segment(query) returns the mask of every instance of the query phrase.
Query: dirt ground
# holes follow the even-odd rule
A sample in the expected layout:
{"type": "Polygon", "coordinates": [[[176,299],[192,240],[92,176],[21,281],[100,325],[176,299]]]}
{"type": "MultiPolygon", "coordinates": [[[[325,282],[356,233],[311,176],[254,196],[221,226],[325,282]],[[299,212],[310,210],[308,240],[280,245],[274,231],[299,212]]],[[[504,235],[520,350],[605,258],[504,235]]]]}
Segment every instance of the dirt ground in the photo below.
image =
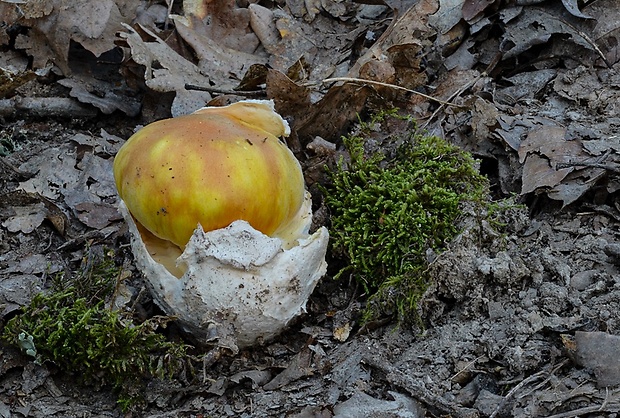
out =
{"type": "MultiPolygon", "coordinates": [[[[480,214],[466,212],[460,221],[463,232],[441,254],[428,254],[433,283],[419,303],[419,324],[398,324],[389,318],[359,326],[365,298],[353,280],[332,281],[333,266],[317,287],[308,304],[308,311],[275,340],[232,356],[220,351],[204,352],[203,362],[172,380],[145,379],[146,401],[134,412],[122,413],[112,389],[78,385],[76,377],[50,363],[38,365],[15,347],[0,344],[0,417],[424,417],[615,417],[620,410],[620,229],[618,111],[620,78],[612,56],[617,48],[602,42],[600,25],[586,33],[598,42],[599,52],[563,35],[574,33],[561,23],[583,18],[549,2],[509,19],[501,2],[486,2],[498,6],[498,14],[480,6],[486,20],[502,15],[504,36],[490,30],[482,36],[464,8],[469,53],[447,55],[461,64],[467,54],[477,58],[457,71],[436,70],[430,53],[425,65],[427,92],[458,105],[442,107],[410,94],[402,107],[420,120],[423,127],[472,152],[491,181],[494,198],[512,196],[515,205],[501,216],[502,228],[481,220],[480,214]],[[488,51],[494,37],[517,44],[494,68],[488,51]],[[562,18],[546,21],[554,36],[546,39],[538,25],[546,12],[562,18]],[[516,34],[540,31],[526,40],[516,34]],[[540,58],[544,66],[531,63],[540,58]]],[[[195,99],[140,85],[142,109],[134,114],[129,99],[106,114],[93,98],[76,100],[75,86],[59,85],[57,74],[26,79],[0,102],[0,327],[39,292],[49,288],[50,276],[62,272],[70,276],[89,253],[112,249],[118,263],[129,269],[134,297],[145,284],[133,263],[126,226],[116,209],[118,201],[111,171],[112,157],[137,126],[169,115],[195,99]]],[[[328,104],[315,101],[308,108],[313,121],[300,114],[287,115],[299,137],[292,143],[311,184],[322,181],[321,168],[335,153],[316,151],[308,137],[321,136],[343,150],[337,134],[354,113],[378,107],[377,102],[403,105],[403,98],[388,90],[369,93],[367,84],[351,96],[344,86],[321,92],[328,104]],[[340,115],[331,129],[324,126],[335,114],[340,115]],[[364,96],[363,106],[356,108],[356,98],[364,96]]],[[[602,22],[620,13],[612,3],[594,1],[586,11],[602,22]]],[[[376,80],[413,83],[411,73],[401,73],[393,55],[389,56],[398,77],[376,80]]],[[[146,316],[160,313],[149,297],[144,295],[137,306],[146,316]]],[[[280,82],[267,79],[273,98],[288,103],[280,82]]],[[[81,57],[74,49],[64,65],[74,65],[81,57]]],[[[325,23],[326,9],[313,22],[314,28],[325,23]]],[[[328,59],[315,50],[313,65],[328,59]]],[[[400,37],[395,47],[412,46],[400,37]]],[[[608,23],[607,41],[616,29],[608,23]]],[[[125,66],[125,80],[135,67],[125,66]]],[[[371,45],[355,54],[359,59],[371,45]]],[[[318,224],[329,219],[317,216],[318,224]]]]}

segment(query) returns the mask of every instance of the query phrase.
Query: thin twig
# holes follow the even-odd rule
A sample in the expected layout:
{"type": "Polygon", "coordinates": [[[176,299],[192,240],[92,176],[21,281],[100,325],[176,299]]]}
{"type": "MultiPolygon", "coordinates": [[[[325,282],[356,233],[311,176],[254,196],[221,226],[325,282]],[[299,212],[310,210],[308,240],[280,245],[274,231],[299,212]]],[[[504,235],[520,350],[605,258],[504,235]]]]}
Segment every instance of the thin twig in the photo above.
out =
{"type": "Polygon", "coordinates": [[[563,168],[579,167],[598,168],[602,169],[616,173],[620,173],[620,168],[619,168],[605,164],[600,163],[588,162],[570,162],[568,163],[557,163],[556,166],[558,169],[563,168]]]}
{"type": "Polygon", "coordinates": [[[609,391],[609,387],[605,387],[605,391],[606,395],[604,400],[602,404],[599,409],[600,410],[602,410],[608,406],[610,395],[609,391]]]}
{"type": "Polygon", "coordinates": [[[553,415],[545,417],[548,418],[566,418],[577,417],[592,413],[609,412],[616,412],[620,411],[620,403],[611,403],[607,405],[601,410],[602,406],[592,406],[581,408],[574,410],[553,415]]]}
{"type": "Polygon", "coordinates": [[[200,86],[191,84],[185,84],[185,89],[188,90],[203,91],[211,93],[221,94],[234,95],[249,97],[266,97],[266,90],[250,90],[246,91],[240,90],[233,90],[221,89],[213,87],[200,86]]]}
{"type": "Polygon", "coordinates": [[[489,417],[490,418],[495,418],[503,409],[509,400],[520,390],[526,385],[535,381],[541,378],[547,373],[547,377],[542,381],[544,382],[548,381],[553,374],[567,363],[567,360],[564,360],[553,368],[551,371],[542,370],[530,376],[522,381],[509,391],[504,397],[500,403],[489,417]]]}
{"type": "Polygon", "coordinates": [[[470,361],[448,380],[452,381],[453,380],[462,373],[466,371],[477,362],[485,356],[486,355],[481,355],[476,358],[470,361]]]}
{"type": "Polygon", "coordinates": [[[164,28],[167,29],[169,24],[170,15],[172,14],[172,10],[174,5],[174,0],[170,0],[169,2],[167,1],[168,4],[168,8],[166,16],[164,23],[164,28]]]}
{"type": "MultiPolygon", "coordinates": [[[[487,73],[483,72],[460,88],[455,92],[448,98],[448,102],[450,102],[470,88],[482,78],[486,77],[487,73]]],[[[424,129],[444,107],[443,102],[433,113],[426,122],[422,125],[421,129],[424,129]]]]}
{"type": "Polygon", "coordinates": [[[447,106],[462,107],[462,106],[453,103],[447,102],[437,98],[430,96],[420,92],[396,85],[365,79],[346,77],[336,77],[332,78],[328,78],[321,81],[322,84],[330,83],[335,82],[342,82],[357,83],[374,85],[381,86],[398,90],[406,91],[413,94],[418,95],[427,99],[447,106]]]}
{"type": "Polygon", "coordinates": [[[14,175],[16,180],[26,180],[34,176],[34,173],[23,171],[16,167],[7,160],[6,157],[0,156],[0,167],[5,174],[9,170],[14,175]]]}
{"type": "MultiPolygon", "coordinates": [[[[609,61],[601,50],[596,43],[587,36],[584,32],[577,30],[577,33],[588,43],[592,46],[592,47],[598,54],[607,66],[610,70],[613,66],[609,61]]],[[[576,31],[576,28],[572,28],[575,29],[576,31]]]]}

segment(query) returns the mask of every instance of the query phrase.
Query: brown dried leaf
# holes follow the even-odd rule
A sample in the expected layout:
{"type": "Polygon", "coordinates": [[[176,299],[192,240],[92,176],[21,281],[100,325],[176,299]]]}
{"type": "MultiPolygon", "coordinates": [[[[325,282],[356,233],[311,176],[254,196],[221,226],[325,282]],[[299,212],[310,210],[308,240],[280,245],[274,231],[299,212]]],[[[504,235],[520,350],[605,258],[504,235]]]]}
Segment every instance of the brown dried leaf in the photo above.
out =
{"type": "Polygon", "coordinates": [[[463,18],[467,21],[471,21],[478,16],[491,5],[497,1],[495,0],[473,0],[464,2],[462,9],[462,14],[463,18]]]}
{"type": "Polygon", "coordinates": [[[396,84],[400,86],[412,89],[425,84],[428,80],[426,72],[422,62],[424,54],[422,53],[423,47],[420,43],[413,43],[396,44],[387,49],[387,54],[392,65],[395,71],[396,84]]]}
{"type": "MultiPolygon", "coordinates": [[[[1,56],[0,59],[0,99],[14,95],[15,90],[27,82],[36,78],[36,74],[32,71],[26,70],[26,66],[21,69],[12,70],[7,68],[9,66],[5,64],[5,56],[1,56]]],[[[4,55],[12,55],[12,51],[3,52],[4,55]]]]}
{"type": "Polygon", "coordinates": [[[70,73],[68,62],[68,57],[70,41],[77,42],[97,56],[115,47],[114,42],[116,32],[121,29],[121,22],[130,22],[138,4],[138,0],[83,0],[53,0],[47,1],[27,2],[24,26],[31,28],[27,34],[18,36],[16,40],[16,48],[25,49],[34,59],[34,69],[47,67],[50,62],[58,66],[65,75],[70,73]],[[121,10],[125,13],[130,15],[122,15],[121,10]]]}
{"type": "Polygon", "coordinates": [[[24,233],[32,232],[45,219],[49,220],[57,231],[63,236],[68,221],[66,216],[56,203],[36,193],[29,193],[22,190],[16,190],[5,194],[0,195],[0,207],[4,209],[0,213],[1,218],[7,218],[3,224],[10,232],[16,232],[20,231],[24,233]]]}
{"type": "Polygon", "coordinates": [[[562,2],[565,7],[573,16],[586,19],[592,19],[594,18],[580,11],[579,6],[577,0],[562,0],[562,2]]]}
{"type": "Polygon", "coordinates": [[[75,187],[78,182],[79,172],[75,169],[76,161],[76,157],[73,148],[65,144],[58,148],[47,148],[36,155],[20,166],[19,169],[26,172],[37,173],[34,177],[20,183],[18,189],[31,193],[37,193],[52,200],[60,198],[62,190],[69,190],[75,187]]]}
{"type": "MultiPolygon", "coordinates": [[[[234,50],[250,54],[254,52],[259,44],[259,39],[252,31],[250,27],[250,10],[237,7],[235,1],[220,1],[198,0],[199,1],[183,2],[183,8],[187,27],[193,31],[199,36],[210,38],[212,42],[220,47],[234,50]]],[[[175,17],[175,21],[179,22],[179,17],[175,17]]]]}
{"type": "Polygon", "coordinates": [[[277,46],[281,40],[281,37],[275,23],[275,15],[270,9],[256,4],[251,4],[247,7],[250,13],[250,26],[267,52],[275,54],[277,46]]]}
{"type": "Polygon", "coordinates": [[[314,374],[314,367],[312,363],[313,352],[306,346],[295,356],[286,369],[279,374],[263,387],[264,390],[274,390],[285,386],[303,377],[310,376],[314,374]]]}
{"type": "Polygon", "coordinates": [[[15,215],[10,217],[1,224],[11,233],[20,232],[27,234],[32,232],[46,219],[46,211],[44,203],[38,203],[38,204],[26,206],[18,206],[14,207],[15,215]]]}
{"type": "Polygon", "coordinates": [[[478,61],[477,57],[469,51],[475,43],[470,37],[465,40],[460,44],[457,50],[447,57],[444,62],[444,66],[449,70],[468,70],[473,68],[478,61]]]}
{"type": "Polygon", "coordinates": [[[372,90],[368,87],[351,84],[347,84],[340,86],[332,87],[324,97],[307,111],[305,116],[295,121],[291,129],[297,131],[300,141],[305,144],[311,141],[314,137],[319,136],[331,142],[336,142],[345,132],[349,125],[363,109],[370,94],[372,94],[372,90]]]}
{"type": "Polygon", "coordinates": [[[119,35],[127,41],[131,49],[133,60],[137,63],[145,66],[145,73],[146,85],[153,90],[161,92],[177,92],[173,104],[172,115],[176,116],[190,113],[204,106],[212,98],[207,92],[189,91],[185,89],[185,84],[204,85],[209,85],[209,80],[201,72],[197,66],[181,56],[152,32],[142,27],[146,34],[151,36],[154,41],[146,42],[131,26],[125,25],[127,32],[123,32],[119,35]]]}
{"type": "Polygon", "coordinates": [[[269,69],[266,65],[260,64],[253,64],[246,72],[243,78],[239,83],[235,90],[240,91],[245,91],[258,90],[260,86],[266,83],[267,76],[269,69]]]}
{"type": "Polygon", "coordinates": [[[521,193],[522,195],[533,192],[537,189],[545,187],[553,187],[559,184],[573,169],[571,168],[565,168],[557,170],[551,167],[549,160],[536,154],[527,155],[527,158],[523,167],[522,182],[522,188],[521,193]]]}
{"type": "Polygon", "coordinates": [[[611,138],[599,139],[585,140],[583,143],[584,150],[585,150],[590,154],[596,156],[602,155],[608,151],[612,151],[619,155],[620,155],[620,137],[609,137],[611,138]]]}
{"type": "Polygon", "coordinates": [[[235,87],[251,65],[259,63],[264,64],[267,62],[266,58],[236,50],[219,44],[209,37],[195,30],[188,26],[179,18],[175,18],[176,29],[181,36],[194,50],[199,60],[198,67],[201,72],[206,76],[203,80],[202,84],[207,86],[209,81],[219,88],[231,90],[235,87]]]}
{"type": "Polygon", "coordinates": [[[285,75],[276,70],[271,69],[267,71],[266,86],[267,96],[274,100],[276,109],[280,114],[298,119],[306,115],[311,105],[311,101],[310,96],[311,92],[308,88],[298,85],[285,75]]]}
{"type": "MultiPolygon", "coordinates": [[[[362,66],[368,61],[377,59],[382,56],[387,54],[388,49],[394,46],[407,44],[416,45],[420,48],[431,44],[429,38],[436,35],[437,31],[429,26],[428,21],[430,16],[439,11],[439,5],[438,0],[421,0],[412,6],[400,16],[392,22],[389,28],[384,33],[353,66],[349,71],[348,76],[356,78],[359,77],[362,66]]],[[[402,48],[397,48],[394,53],[402,52],[402,48]]]]}
{"type": "Polygon", "coordinates": [[[519,101],[526,98],[531,99],[547,85],[556,76],[557,71],[553,69],[545,69],[541,70],[521,73],[506,79],[514,85],[499,89],[495,95],[496,101],[501,104],[514,105],[519,101]]]}
{"type": "Polygon", "coordinates": [[[487,140],[491,137],[491,133],[499,126],[498,120],[499,116],[499,111],[495,105],[477,96],[472,106],[472,115],[471,126],[473,130],[475,138],[479,141],[487,140]]]}
{"type": "Polygon", "coordinates": [[[332,75],[338,65],[350,57],[350,50],[343,48],[343,43],[352,42],[358,35],[364,31],[364,27],[359,27],[352,31],[341,25],[337,21],[318,16],[312,25],[297,20],[285,10],[275,9],[273,13],[277,30],[280,35],[280,41],[268,49],[271,54],[268,61],[271,67],[284,73],[288,73],[289,69],[301,60],[307,62],[305,80],[310,82],[322,80],[332,75]]]}
{"type": "Polygon", "coordinates": [[[89,38],[96,38],[101,36],[106,27],[111,16],[112,9],[115,5],[112,0],[100,0],[96,1],[88,0],[73,0],[67,4],[65,3],[61,13],[63,20],[60,22],[79,30],[81,34],[89,38]]]}
{"type": "Polygon", "coordinates": [[[78,219],[90,228],[98,229],[102,229],[115,221],[121,220],[122,216],[117,209],[116,206],[104,203],[83,202],[76,205],[74,209],[76,210],[78,219]]]}
{"type": "Polygon", "coordinates": [[[444,100],[448,100],[464,86],[469,85],[481,75],[477,70],[452,70],[441,76],[434,90],[433,97],[435,97],[444,100]]]}
{"type": "Polygon", "coordinates": [[[25,19],[36,19],[45,16],[49,15],[52,11],[54,7],[54,2],[43,0],[32,0],[34,1],[23,2],[19,4],[19,9],[23,15],[25,19]]]}
{"type": "Polygon", "coordinates": [[[555,91],[564,98],[572,101],[589,100],[596,99],[598,91],[602,90],[603,86],[600,80],[594,72],[584,66],[580,66],[574,69],[569,70],[560,75],[556,78],[553,86],[555,91]]]}
{"type": "Polygon", "coordinates": [[[595,185],[597,181],[605,175],[605,170],[594,168],[584,168],[586,169],[576,170],[567,175],[560,184],[558,184],[546,193],[551,199],[563,201],[563,207],[564,207],[576,201],[595,185]]]}
{"type": "Polygon", "coordinates": [[[562,201],[565,206],[575,201],[594,186],[597,180],[605,174],[604,170],[597,168],[585,168],[577,169],[571,165],[575,162],[588,162],[592,158],[584,151],[581,141],[575,140],[569,141],[565,140],[566,128],[559,126],[543,126],[543,127],[532,130],[521,144],[518,151],[520,162],[524,162],[522,180],[522,194],[528,193],[540,188],[549,188],[546,193],[550,198],[562,201]]]}
{"type": "Polygon", "coordinates": [[[535,129],[530,132],[525,140],[521,142],[518,152],[520,162],[524,162],[527,156],[533,153],[537,153],[548,158],[551,163],[551,167],[555,167],[558,162],[568,163],[576,160],[576,157],[582,155],[582,147],[581,142],[576,140],[570,141],[565,139],[566,129],[560,126],[546,126],[535,129]]]}
{"type": "Polygon", "coordinates": [[[620,61],[620,8],[617,8],[617,0],[600,0],[591,2],[582,10],[596,20],[596,25],[592,31],[592,37],[605,56],[608,62],[614,64],[620,61]]]}

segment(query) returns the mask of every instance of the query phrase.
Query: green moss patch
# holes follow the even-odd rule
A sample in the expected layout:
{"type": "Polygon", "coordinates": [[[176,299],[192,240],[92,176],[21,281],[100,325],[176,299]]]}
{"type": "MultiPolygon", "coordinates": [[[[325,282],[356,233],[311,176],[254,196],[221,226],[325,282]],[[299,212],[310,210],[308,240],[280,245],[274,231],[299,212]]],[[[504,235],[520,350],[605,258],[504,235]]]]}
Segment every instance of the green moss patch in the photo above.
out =
{"type": "Polygon", "coordinates": [[[87,260],[78,275],[70,280],[58,276],[49,292],[36,295],[29,306],[24,307],[22,313],[8,321],[0,338],[18,346],[38,363],[52,362],[62,370],[76,375],[85,384],[111,385],[119,391],[119,403],[126,409],[134,405],[140,397],[140,388],[143,377],[162,377],[171,376],[186,353],[185,345],[167,341],[165,336],[155,331],[168,319],[153,318],[141,323],[134,321],[130,313],[108,308],[117,286],[119,270],[107,255],[103,260],[87,260]]]}
{"type": "Polygon", "coordinates": [[[389,157],[383,152],[367,153],[367,137],[375,126],[386,122],[386,118],[395,118],[394,114],[380,116],[367,124],[362,124],[359,135],[343,138],[350,156],[350,161],[340,160],[335,169],[329,171],[331,183],[325,190],[326,202],[331,214],[331,233],[333,253],[346,259],[346,266],[339,271],[336,278],[350,273],[364,288],[370,299],[367,311],[367,319],[380,314],[397,314],[402,319],[414,317],[416,302],[429,285],[430,279],[426,273],[428,264],[426,255],[428,250],[441,251],[459,231],[457,225],[464,203],[469,202],[480,204],[487,201],[488,180],[479,173],[474,159],[467,153],[437,137],[417,133],[412,121],[405,134],[397,138],[388,138],[383,142],[395,148],[389,157]]]}

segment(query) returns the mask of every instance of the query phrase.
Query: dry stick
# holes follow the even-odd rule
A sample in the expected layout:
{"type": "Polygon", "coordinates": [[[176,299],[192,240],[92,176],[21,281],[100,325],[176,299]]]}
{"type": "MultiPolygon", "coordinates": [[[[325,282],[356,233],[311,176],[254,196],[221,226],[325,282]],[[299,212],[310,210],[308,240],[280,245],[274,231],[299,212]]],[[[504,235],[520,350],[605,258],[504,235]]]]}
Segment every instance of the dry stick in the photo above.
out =
{"type": "Polygon", "coordinates": [[[620,168],[614,167],[609,165],[598,163],[582,162],[578,162],[572,163],[557,163],[555,167],[560,168],[581,167],[598,168],[602,169],[616,173],[620,173],[620,168]]]}
{"type": "Polygon", "coordinates": [[[334,82],[346,82],[367,84],[381,86],[409,92],[420,96],[425,98],[447,106],[462,107],[462,106],[452,103],[444,101],[417,91],[396,85],[365,79],[346,77],[336,77],[332,78],[328,78],[321,81],[324,84],[334,82]]]}
{"type": "Polygon", "coordinates": [[[575,28],[574,28],[577,32],[585,41],[591,45],[605,63],[610,70],[613,66],[607,59],[603,52],[600,49],[596,43],[587,36],[584,32],[580,31],[575,28]]]}
{"type": "Polygon", "coordinates": [[[549,380],[554,373],[566,364],[568,360],[564,360],[550,371],[549,372],[544,370],[536,373],[527,378],[522,381],[509,391],[496,408],[489,418],[495,418],[503,409],[507,403],[515,394],[517,392],[526,385],[541,378],[543,375],[547,374],[547,377],[543,381],[543,383],[549,380]]]}
{"type": "MultiPolygon", "coordinates": [[[[483,72],[474,79],[464,85],[451,95],[448,99],[449,103],[450,102],[470,88],[482,78],[486,77],[487,73],[483,72]]],[[[443,108],[444,104],[442,103],[433,113],[425,123],[421,127],[423,130],[443,108]]]]}
{"type": "Polygon", "coordinates": [[[555,168],[562,169],[560,168],[581,167],[585,167],[598,168],[602,169],[616,173],[620,173],[620,168],[604,164],[602,163],[612,154],[613,150],[609,148],[606,152],[596,158],[594,162],[585,162],[587,161],[579,162],[557,163],[555,168]]]}
{"type": "Polygon", "coordinates": [[[34,173],[25,172],[16,167],[8,161],[4,156],[0,156],[0,169],[5,172],[10,171],[12,172],[16,179],[21,180],[26,180],[34,176],[34,173]]]}
{"type": "Polygon", "coordinates": [[[168,6],[168,8],[166,16],[164,23],[164,29],[168,28],[169,20],[172,13],[172,9],[174,4],[174,0],[170,0],[168,6]]]}
{"type": "Polygon", "coordinates": [[[545,418],[568,418],[581,416],[587,414],[601,412],[616,412],[620,411],[620,403],[614,403],[603,406],[594,406],[586,407],[566,412],[548,416],[545,418]]]}
{"type": "Polygon", "coordinates": [[[213,87],[209,87],[201,86],[190,84],[185,84],[185,89],[190,90],[203,91],[211,93],[235,95],[249,97],[266,97],[266,91],[262,90],[256,90],[242,91],[221,89],[213,87]]]}
{"type": "Polygon", "coordinates": [[[607,59],[604,54],[598,46],[588,35],[571,24],[565,21],[562,22],[573,30],[589,44],[597,53],[605,63],[610,70],[613,66],[607,59]]]}
{"type": "Polygon", "coordinates": [[[23,113],[29,116],[52,117],[83,118],[91,118],[97,115],[97,109],[81,104],[76,100],[71,98],[51,97],[37,97],[33,98],[25,97],[22,98],[17,96],[10,99],[0,99],[0,116],[15,116],[23,113]]]}
{"type": "Polygon", "coordinates": [[[453,380],[460,375],[460,374],[465,372],[479,360],[483,358],[486,355],[481,355],[476,358],[470,361],[448,380],[453,380]]]}
{"type": "Polygon", "coordinates": [[[602,404],[600,407],[600,409],[606,408],[609,402],[610,393],[609,392],[609,387],[605,387],[605,391],[606,395],[602,404]]]}

